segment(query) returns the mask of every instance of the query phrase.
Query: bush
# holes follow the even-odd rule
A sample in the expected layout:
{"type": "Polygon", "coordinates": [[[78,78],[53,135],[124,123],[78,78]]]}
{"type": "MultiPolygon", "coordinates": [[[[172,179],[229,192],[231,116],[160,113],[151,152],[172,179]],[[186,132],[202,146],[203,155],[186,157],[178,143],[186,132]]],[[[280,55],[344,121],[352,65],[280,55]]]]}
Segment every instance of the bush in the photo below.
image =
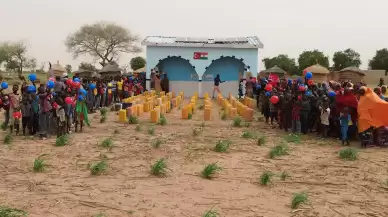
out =
{"type": "Polygon", "coordinates": [[[345,148],[344,148],[339,151],[339,156],[341,159],[348,160],[352,161],[357,160],[358,156],[358,151],[356,149],[349,147],[345,148]]]}

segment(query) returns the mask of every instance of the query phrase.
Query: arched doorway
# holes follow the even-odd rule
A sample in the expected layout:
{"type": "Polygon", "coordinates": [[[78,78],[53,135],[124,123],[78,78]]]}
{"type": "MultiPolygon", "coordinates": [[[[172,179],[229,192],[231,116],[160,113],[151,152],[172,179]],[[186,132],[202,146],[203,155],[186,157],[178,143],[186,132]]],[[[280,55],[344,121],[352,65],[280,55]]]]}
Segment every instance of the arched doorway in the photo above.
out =
{"type": "Polygon", "coordinates": [[[194,66],[190,62],[190,61],[179,56],[168,56],[167,58],[160,60],[157,66],[160,71],[166,73],[169,79],[170,83],[169,88],[170,86],[170,91],[177,93],[184,90],[185,95],[190,97],[193,93],[198,91],[198,82],[199,78],[194,66]]]}
{"type": "Polygon", "coordinates": [[[214,86],[213,80],[218,73],[220,76],[222,81],[226,81],[220,85],[220,89],[225,97],[230,92],[236,96],[238,92],[238,82],[240,77],[242,77],[247,68],[246,64],[243,61],[243,59],[238,59],[232,56],[227,56],[225,57],[220,57],[219,59],[213,60],[211,64],[207,67],[205,72],[202,77],[202,91],[212,94],[213,88],[213,84],[214,86]]]}

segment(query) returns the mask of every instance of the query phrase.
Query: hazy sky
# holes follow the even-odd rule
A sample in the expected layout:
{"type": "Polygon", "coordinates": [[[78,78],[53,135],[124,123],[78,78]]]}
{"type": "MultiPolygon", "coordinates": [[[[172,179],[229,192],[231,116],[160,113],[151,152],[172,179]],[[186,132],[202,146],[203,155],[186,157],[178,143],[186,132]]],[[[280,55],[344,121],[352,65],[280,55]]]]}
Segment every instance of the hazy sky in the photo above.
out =
{"type": "MultiPolygon", "coordinates": [[[[264,48],[259,51],[260,59],[259,68],[263,68],[261,58],[274,56],[281,53],[287,54],[296,59],[303,50],[316,48],[325,52],[331,59],[334,52],[348,48],[353,48],[361,54],[363,68],[367,67],[368,60],[372,58],[377,49],[388,47],[388,30],[385,25],[388,20],[388,0],[353,1],[349,0],[199,0],[0,0],[0,41],[26,40],[30,48],[29,54],[38,59],[38,67],[42,61],[56,62],[58,59],[62,65],[71,64],[73,69],[77,68],[80,61],[90,59],[82,56],[75,60],[66,51],[64,40],[69,33],[73,32],[83,24],[99,21],[111,21],[126,27],[143,38],[148,35],[175,36],[208,36],[213,37],[257,35],[264,44],[264,48]]],[[[121,66],[129,62],[129,56],[119,58],[121,66]]]]}

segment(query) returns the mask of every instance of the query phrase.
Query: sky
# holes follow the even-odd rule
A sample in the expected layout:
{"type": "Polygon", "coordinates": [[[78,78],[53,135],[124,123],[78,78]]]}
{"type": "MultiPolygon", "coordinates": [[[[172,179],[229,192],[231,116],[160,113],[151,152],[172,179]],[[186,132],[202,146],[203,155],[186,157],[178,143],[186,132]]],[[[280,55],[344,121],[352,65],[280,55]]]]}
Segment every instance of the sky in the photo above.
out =
{"type": "MultiPolygon", "coordinates": [[[[261,59],[275,56],[279,54],[286,54],[296,59],[303,50],[318,49],[324,52],[331,60],[334,52],[348,48],[352,48],[361,54],[362,64],[361,68],[367,68],[369,59],[373,57],[377,49],[388,47],[388,29],[385,25],[388,20],[388,14],[385,10],[388,6],[388,1],[384,0],[352,1],[346,0],[207,0],[66,0],[0,0],[0,41],[25,41],[29,47],[29,55],[36,58],[39,66],[44,62],[54,62],[59,61],[62,65],[71,64],[75,70],[81,61],[91,61],[90,57],[84,55],[74,60],[71,54],[67,52],[64,43],[66,37],[84,24],[90,24],[100,21],[114,22],[127,28],[134,34],[139,35],[142,39],[150,35],[167,36],[210,37],[258,36],[264,44],[264,48],[259,50],[259,70],[264,68],[261,59]]],[[[124,55],[119,59],[120,65],[128,64],[131,56],[124,55]]],[[[145,51],[139,55],[145,56],[145,51]]]]}

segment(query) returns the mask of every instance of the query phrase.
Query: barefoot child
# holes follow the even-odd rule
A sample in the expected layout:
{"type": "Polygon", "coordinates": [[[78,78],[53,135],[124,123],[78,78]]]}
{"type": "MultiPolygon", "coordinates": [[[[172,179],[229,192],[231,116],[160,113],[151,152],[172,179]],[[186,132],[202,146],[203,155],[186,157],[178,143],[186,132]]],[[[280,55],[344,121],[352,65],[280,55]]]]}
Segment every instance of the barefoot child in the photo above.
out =
{"type": "Polygon", "coordinates": [[[348,128],[351,123],[351,116],[350,116],[348,107],[345,107],[343,111],[344,112],[340,114],[340,121],[341,131],[342,145],[345,145],[345,141],[347,146],[348,144],[349,146],[348,132],[348,128]]]}

